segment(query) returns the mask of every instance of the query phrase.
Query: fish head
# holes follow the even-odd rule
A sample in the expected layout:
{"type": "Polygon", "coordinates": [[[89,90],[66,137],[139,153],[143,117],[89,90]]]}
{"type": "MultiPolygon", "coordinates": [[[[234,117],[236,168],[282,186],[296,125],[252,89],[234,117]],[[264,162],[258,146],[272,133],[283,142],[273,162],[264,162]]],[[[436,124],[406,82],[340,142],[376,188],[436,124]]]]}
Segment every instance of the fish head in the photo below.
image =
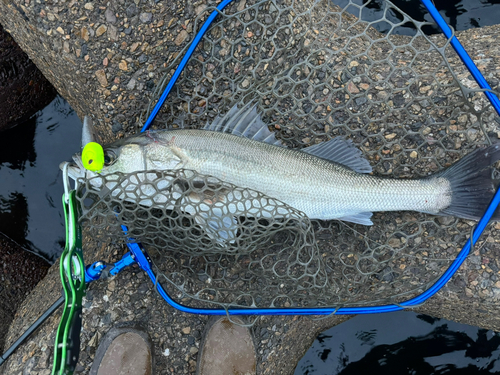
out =
{"type": "Polygon", "coordinates": [[[119,172],[126,174],[141,171],[153,170],[160,171],[178,169],[182,164],[178,149],[172,142],[158,137],[155,132],[146,132],[138,135],[122,139],[103,147],[104,159],[104,164],[99,174],[109,174],[119,172]]]}
{"type": "Polygon", "coordinates": [[[103,161],[102,167],[96,170],[89,169],[89,163],[95,162],[90,157],[83,157],[83,151],[73,155],[74,164],[69,165],[70,177],[76,176],[82,178],[90,178],[99,175],[108,175],[116,172],[127,173],[138,171],[145,170],[144,154],[142,146],[134,143],[124,144],[117,142],[102,147],[103,161]]]}
{"type": "MultiPolygon", "coordinates": [[[[120,140],[102,147],[95,141],[97,140],[91,118],[85,115],[82,131],[82,151],[75,154],[72,157],[74,163],[70,163],[68,167],[68,176],[75,180],[80,179],[90,179],[101,174],[110,174],[116,172],[128,173],[139,170],[144,170],[144,156],[143,147],[140,142],[134,142],[133,138],[120,140]]],[[[62,169],[66,163],[62,162],[59,167],[62,169]]]]}
{"type": "MultiPolygon", "coordinates": [[[[99,175],[106,175],[118,172],[126,174],[139,171],[152,170],[163,170],[174,169],[179,166],[181,160],[170,143],[157,138],[154,132],[148,132],[122,139],[101,147],[96,141],[96,138],[91,118],[86,116],[84,120],[82,132],[82,151],[73,155],[73,163],[68,166],[68,175],[76,181],[79,178],[86,179],[90,179],[99,175]],[[87,146],[96,146],[94,148],[87,146]]],[[[63,163],[59,166],[62,168],[65,163],[63,163]]]]}

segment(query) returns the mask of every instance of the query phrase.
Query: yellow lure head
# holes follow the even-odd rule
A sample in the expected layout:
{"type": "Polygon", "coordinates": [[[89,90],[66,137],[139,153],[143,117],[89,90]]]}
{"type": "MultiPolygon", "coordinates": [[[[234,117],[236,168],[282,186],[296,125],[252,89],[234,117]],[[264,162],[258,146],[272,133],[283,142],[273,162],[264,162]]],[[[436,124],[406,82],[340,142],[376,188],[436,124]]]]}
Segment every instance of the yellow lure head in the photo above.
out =
{"type": "Polygon", "coordinates": [[[95,142],[88,142],[85,146],[82,152],[82,162],[84,167],[88,170],[95,172],[99,172],[103,168],[104,164],[104,153],[103,149],[101,145],[95,142]]]}

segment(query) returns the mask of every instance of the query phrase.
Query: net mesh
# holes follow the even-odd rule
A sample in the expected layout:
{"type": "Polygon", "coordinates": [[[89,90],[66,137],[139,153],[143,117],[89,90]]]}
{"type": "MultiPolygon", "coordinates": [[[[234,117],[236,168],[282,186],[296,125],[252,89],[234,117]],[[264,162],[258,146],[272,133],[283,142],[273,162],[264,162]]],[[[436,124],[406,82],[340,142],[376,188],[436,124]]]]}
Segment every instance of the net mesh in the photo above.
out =
{"type": "MultiPolygon", "coordinates": [[[[154,123],[159,128],[200,128],[220,114],[226,114],[235,103],[254,101],[265,122],[285,146],[298,149],[340,136],[352,140],[368,159],[376,174],[400,178],[417,178],[443,169],[478,146],[489,142],[488,133],[496,133],[495,114],[443,35],[426,35],[422,30],[427,24],[412,19],[389,1],[377,2],[381,9],[371,22],[360,20],[373,3],[346,2],[339,6],[330,1],[248,1],[233,2],[220,14],[195,51],[154,123]]],[[[140,172],[128,175],[115,174],[81,182],[78,194],[83,210],[82,222],[99,235],[127,241],[131,237],[145,244],[163,284],[176,299],[193,306],[309,307],[330,306],[357,306],[401,302],[427,289],[450,265],[471,231],[475,222],[412,212],[375,213],[370,227],[343,222],[310,220],[302,213],[284,203],[255,191],[186,170],[140,172]],[[128,226],[128,234],[124,235],[119,225],[128,226]]],[[[171,58],[151,101],[155,105],[183,55],[183,51],[171,58]]],[[[215,8],[210,6],[197,16],[194,26],[195,32],[215,8]]]]}

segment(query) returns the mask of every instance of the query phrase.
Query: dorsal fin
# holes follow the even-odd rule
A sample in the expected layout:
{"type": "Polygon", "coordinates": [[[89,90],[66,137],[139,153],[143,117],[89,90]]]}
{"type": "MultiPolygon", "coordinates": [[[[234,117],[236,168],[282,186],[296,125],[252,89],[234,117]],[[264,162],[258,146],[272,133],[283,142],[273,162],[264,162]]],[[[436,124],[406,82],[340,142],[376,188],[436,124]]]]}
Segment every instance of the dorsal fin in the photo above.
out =
{"type": "Polygon", "coordinates": [[[257,105],[250,103],[240,109],[235,104],[223,117],[217,116],[211,124],[207,123],[203,129],[212,131],[228,133],[248,138],[254,140],[278,146],[282,146],[281,142],[275,138],[275,135],[269,130],[267,125],[262,121],[260,116],[257,111],[257,105]]]}
{"type": "Polygon", "coordinates": [[[98,142],[93,124],[93,121],[91,117],[87,116],[84,117],[82,131],[81,146],[82,150],[88,143],[93,142],[98,142]]]}
{"type": "Polygon", "coordinates": [[[360,150],[356,148],[350,140],[346,140],[340,137],[338,137],[331,140],[308,147],[301,150],[303,152],[331,161],[341,164],[359,173],[368,173],[372,172],[372,168],[367,160],[363,156],[360,150]]]}

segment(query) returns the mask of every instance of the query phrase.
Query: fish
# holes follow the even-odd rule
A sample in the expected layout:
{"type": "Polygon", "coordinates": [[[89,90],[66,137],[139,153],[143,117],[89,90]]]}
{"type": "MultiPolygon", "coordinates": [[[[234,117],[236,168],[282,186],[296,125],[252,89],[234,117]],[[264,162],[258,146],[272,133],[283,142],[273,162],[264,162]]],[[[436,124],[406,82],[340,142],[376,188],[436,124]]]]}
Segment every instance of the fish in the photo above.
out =
{"type": "MultiPolygon", "coordinates": [[[[69,168],[69,174],[73,179],[142,171],[190,170],[203,175],[211,176],[239,187],[251,189],[283,202],[305,214],[309,219],[328,220],[338,220],[365,225],[374,225],[371,219],[373,212],[401,211],[415,211],[429,214],[478,220],[488,205],[495,191],[491,173],[491,166],[500,159],[500,145],[496,144],[476,149],[448,168],[426,177],[411,179],[388,178],[374,175],[370,163],[350,140],[339,137],[298,150],[285,147],[262,120],[255,105],[249,104],[240,108],[236,104],[223,116],[217,116],[212,123],[207,123],[202,129],[182,129],[152,130],[119,140],[103,147],[105,160],[102,170],[97,173],[84,169],[79,152],[73,156],[74,162],[69,168]]],[[[234,216],[245,213],[244,205],[237,211],[226,213],[222,221],[215,224],[207,216],[197,221],[208,223],[213,229],[213,235],[233,241],[236,235],[234,216]]],[[[85,143],[93,132],[86,130],[85,143]]],[[[195,201],[203,198],[191,197],[195,201]]],[[[146,172],[143,178],[148,179],[146,172]]]]}

